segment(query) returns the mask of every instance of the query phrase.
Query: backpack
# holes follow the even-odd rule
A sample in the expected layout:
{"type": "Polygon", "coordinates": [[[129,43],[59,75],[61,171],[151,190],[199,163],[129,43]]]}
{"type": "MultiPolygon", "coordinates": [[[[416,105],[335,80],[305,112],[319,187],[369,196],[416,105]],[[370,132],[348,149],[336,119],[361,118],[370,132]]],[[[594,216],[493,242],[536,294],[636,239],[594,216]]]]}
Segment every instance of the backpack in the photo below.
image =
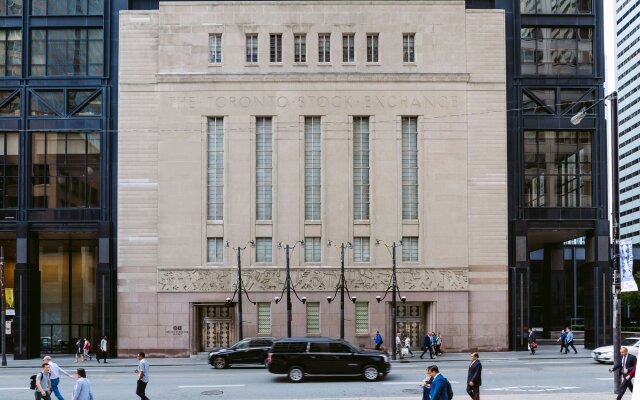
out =
{"type": "Polygon", "coordinates": [[[453,395],[454,395],[451,384],[450,383],[448,380],[448,379],[445,378],[446,388],[448,395],[448,399],[451,400],[453,399],[453,395]]]}
{"type": "MultiPolygon", "coordinates": [[[[36,382],[37,376],[42,374],[41,372],[35,375],[32,375],[30,378],[30,384],[29,386],[30,390],[36,390],[37,388],[36,382]]],[[[41,378],[42,380],[42,377],[41,378]]]]}

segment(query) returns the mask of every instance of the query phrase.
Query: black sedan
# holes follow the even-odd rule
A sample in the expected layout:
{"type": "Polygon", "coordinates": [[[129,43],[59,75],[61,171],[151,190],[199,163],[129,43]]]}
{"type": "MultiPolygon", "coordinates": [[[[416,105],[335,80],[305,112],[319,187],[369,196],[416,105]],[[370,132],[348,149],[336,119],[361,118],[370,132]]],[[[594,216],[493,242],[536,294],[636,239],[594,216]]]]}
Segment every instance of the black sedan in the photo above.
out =
{"type": "Polygon", "coordinates": [[[250,338],[244,339],[236,343],[231,347],[214,351],[209,353],[209,364],[218,369],[226,368],[233,364],[255,364],[266,365],[266,360],[269,352],[276,338],[266,337],[250,338]]]}

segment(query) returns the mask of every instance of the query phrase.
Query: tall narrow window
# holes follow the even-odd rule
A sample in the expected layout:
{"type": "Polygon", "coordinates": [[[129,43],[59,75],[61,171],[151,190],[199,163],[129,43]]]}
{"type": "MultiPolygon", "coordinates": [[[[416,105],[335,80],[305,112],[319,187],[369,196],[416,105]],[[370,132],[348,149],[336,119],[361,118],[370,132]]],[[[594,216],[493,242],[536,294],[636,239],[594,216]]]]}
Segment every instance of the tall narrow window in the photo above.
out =
{"type": "Polygon", "coordinates": [[[258,34],[247,34],[246,37],[246,63],[258,63],[258,34]]]}
{"type": "Polygon", "coordinates": [[[320,334],[320,302],[307,302],[306,305],[307,314],[306,312],[306,328],[307,334],[320,334]]]}
{"type": "Polygon", "coordinates": [[[17,208],[18,192],[18,173],[19,143],[18,132],[14,133],[0,133],[0,208],[17,208]]]}
{"type": "Polygon", "coordinates": [[[272,117],[257,117],[256,120],[256,220],[272,220],[272,117]]]}
{"type": "Polygon", "coordinates": [[[223,220],[224,190],[224,142],[223,117],[215,117],[208,120],[207,177],[208,201],[208,220],[223,220]]]}
{"type": "Polygon", "coordinates": [[[359,220],[369,220],[369,117],[354,117],[353,122],[353,149],[354,153],[353,158],[353,190],[354,202],[353,206],[354,212],[354,219],[359,220]]]}
{"type": "Polygon", "coordinates": [[[402,248],[402,260],[405,262],[418,262],[419,257],[419,248],[418,237],[403,237],[402,248]]]}
{"type": "Polygon", "coordinates": [[[294,62],[301,63],[306,63],[306,34],[296,34],[294,37],[294,62]]]}
{"type": "Polygon", "coordinates": [[[356,334],[369,334],[369,302],[356,302],[355,304],[356,320],[355,324],[356,328],[356,334]]]}
{"type": "Polygon", "coordinates": [[[256,238],[256,262],[272,262],[272,238],[256,238]]]}
{"type": "Polygon", "coordinates": [[[330,49],[330,34],[319,34],[318,39],[318,62],[323,63],[327,63],[331,62],[330,49]]]}
{"type": "Polygon", "coordinates": [[[355,38],[354,34],[343,34],[343,62],[347,63],[351,63],[355,62],[354,37],[355,38]]]}
{"type": "Polygon", "coordinates": [[[379,37],[378,34],[367,34],[367,62],[371,63],[375,63],[379,62],[379,58],[378,41],[379,37]]]}
{"type": "Polygon", "coordinates": [[[417,140],[417,117],[403,117],[402,120],[402,211],[402,218],[406,220],[418,219],[418,173],[417,140]]]}
{"type": "Polygon", "coordinates": [[[207,238],[207,261],[214,263],[219,263],[223,262],[223,238],[207,238]]]}
{"type": "Polygon", "coordinates": [[[305,131],[305,220],[321,220],[321,117],[305,117],[305,131]]]}
{"type": "Polygon", "coordinates": [[[210,64],[218,64],[222,63],[222,34],[211,34],[209,38],[210,54],[210,64]]]}
{"type": "Polygon", "coordinates": [[[258,302],[258,313],[257,334],[267,334],[271,333],[271,304],[267,302],[258,302]]]}
{"type": "Polygon", "coordinates": [[[353,245],[353,258],[354,262],[370,262],[370,237],[355,237],[353,245]]]}
{"type": "Polygon", "coordinates": [[[403,63],[415,63],[415,34],[403,34],[403,63]]]}
{"type": "Polygon", "coordinates": [[[0,76],[21,76],[22,54],[22,32],[18,29],[0,29],[0,76]]]}
{"type": "Polygon", "coordinates": [[[274,63],[278,63],[282,62],[282,34],[270,34],[270,62],[274,63]]]}
{"type": "Polygon", "coordinates": [[[317,237],[306,237],[305,240],[304,252],[305,262],[308,263],[319,263],[321,260],[321,238],[317,237]]]}

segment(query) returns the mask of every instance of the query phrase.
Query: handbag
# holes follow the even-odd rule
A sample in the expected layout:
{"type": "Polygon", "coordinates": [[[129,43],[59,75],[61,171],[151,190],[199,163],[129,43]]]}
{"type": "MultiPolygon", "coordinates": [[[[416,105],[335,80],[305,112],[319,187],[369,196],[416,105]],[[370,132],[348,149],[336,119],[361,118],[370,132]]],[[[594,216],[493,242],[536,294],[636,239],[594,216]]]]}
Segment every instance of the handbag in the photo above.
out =
{"type": "Polygon", "coordinates": [[[530,348],[533,349],[537,349],[538,345],[534,342],[530,344],[530,348]]]}

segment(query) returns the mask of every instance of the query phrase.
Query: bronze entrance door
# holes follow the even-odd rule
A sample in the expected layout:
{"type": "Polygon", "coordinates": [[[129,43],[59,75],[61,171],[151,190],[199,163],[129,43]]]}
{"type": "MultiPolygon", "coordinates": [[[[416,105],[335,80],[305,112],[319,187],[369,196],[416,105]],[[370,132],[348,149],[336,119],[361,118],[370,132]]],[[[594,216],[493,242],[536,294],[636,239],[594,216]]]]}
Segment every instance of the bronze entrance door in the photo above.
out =
{"type": "Polygon", "coordinates": [[[230,308],[225,305],[216,305],[212,306],[205,306],[201,307],[201,330],[200,351],[211,351],[216,349],[228,347],[232,344],[233,326],[233,322],[230,313],[230,308]]]}
{"type": "Polygon", "coordinates": [[[418,304],[414,305],[408,304],[397,306],[396,323],[396,332],[400,335],[404,334],[404,337],[409,337],[411,341],[411,348],[421,348],[423,341],[424,333],[423,314],[423,304],[418,304]]]}

